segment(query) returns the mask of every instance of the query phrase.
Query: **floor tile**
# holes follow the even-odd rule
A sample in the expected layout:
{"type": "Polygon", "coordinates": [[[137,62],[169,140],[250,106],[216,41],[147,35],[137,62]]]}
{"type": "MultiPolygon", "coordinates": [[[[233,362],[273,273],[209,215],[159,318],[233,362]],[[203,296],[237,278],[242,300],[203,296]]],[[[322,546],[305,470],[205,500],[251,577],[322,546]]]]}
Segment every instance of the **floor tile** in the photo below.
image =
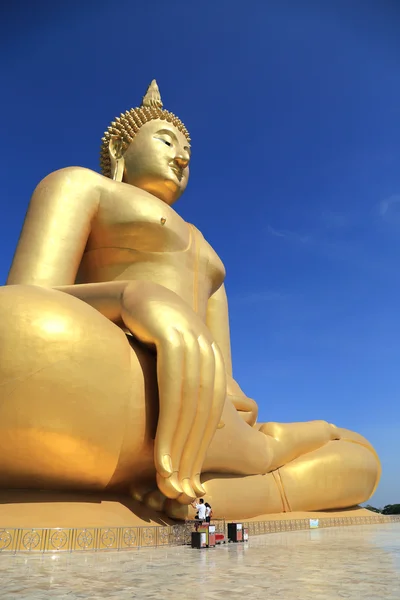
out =
{"type": "Polygon", "coordinates": [[[248,600],[267,598],[290,600],[379,600],[398,600],[400,587],[400,523],[289,532],[252,537],[248,544],[229,544],[212,549],[196,550],[186,547],[149,548],[127,552],[81,553],[45,555],[0,555],[0,576],[2,597],[12,600],[101,600],[105,599],[128,600],[136,599],[155,600],[223,600],[229,595],[232,599],[244,597],[248,600]]]}

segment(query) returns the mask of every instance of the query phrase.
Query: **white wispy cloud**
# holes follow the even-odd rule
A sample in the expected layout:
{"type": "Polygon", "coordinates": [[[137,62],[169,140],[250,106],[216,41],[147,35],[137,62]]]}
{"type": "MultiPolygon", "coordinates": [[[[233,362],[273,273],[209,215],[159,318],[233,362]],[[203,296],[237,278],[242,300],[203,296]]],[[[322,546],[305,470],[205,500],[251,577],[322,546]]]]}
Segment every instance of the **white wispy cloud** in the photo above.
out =
{"type": "MultiPolygon", "coordinates": [[[[352,265],[356,268],[371,272],[375,271],[386,272],[389,276],[393,271],[393,265],[378,254],[376,246],[372,247],[368,240],[353,237],[349,237],[350,220],[345,227],[346,220],[344,215],[343,219],[331,219],[332,227],[324,226],[313,230],[312,235],[281,229],[277,229],[268,224],[267,229],[267,234],[298,247],[302,247],[309,251],[316,252],[330,260],[342,261],[352,265]],[[346,227],[347,232],[344,238],[343,231],[346,227]]],[[[381,204],[380,210],[383,218],[389,211],[393,211],[395,206],[397,217],[391,214],[390,221],[400,224],[400,195],[392,197],[381,204]]]]}
{"type": "Polygon", "coordinates": [[[380,201],[378,208],[380,217],[384,220],[389,222],[400,223],[400,194],[395,194],[391,196],[380,201]]]}
{"type": "Polygon", "coordinates": [[[311,242],[312,240],[311,236],[307,235],[303,235],[299,233],[287,230],[279,230],[274,228],[270,225],[267,226],[267,231],[270,235],[292,241],[297,242],[304,244],[311,242]]]}
{"type": "Polygon", "coordinates": [[[324,210],[321,214],[320,219],[324,227],[330,230],[342,230],[348,228],[351,224],[351,216],[348,214],[337,212],[330,210],[324,210]]]}
{"type": "Polygon", "coordinates": [[[282,292],[271,290],[262,290],[258,291],[254,291],[242,294],[238,294],[233,296],[230,300],[230,304],[234,304],[247,305],[252,304],[272,302],[280,302],[288,297],[289,295],[282,292]]]}

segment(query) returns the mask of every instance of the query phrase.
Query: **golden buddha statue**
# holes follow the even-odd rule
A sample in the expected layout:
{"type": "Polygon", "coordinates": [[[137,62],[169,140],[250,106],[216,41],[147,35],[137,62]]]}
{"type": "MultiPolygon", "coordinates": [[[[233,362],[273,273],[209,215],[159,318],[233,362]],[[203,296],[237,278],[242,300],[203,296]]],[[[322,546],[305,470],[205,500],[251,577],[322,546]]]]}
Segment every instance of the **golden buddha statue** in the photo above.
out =
{"type": "Polygon", "coordinates": [[[336,509],[357,505],[371,497],[380,477],[380,463],[374,450],[364,437],[320,420],[304,423],[257,423],[257,405],[242,392],[232,375],[228,310],[224,285],[225,269],[217,254],[195,227],[185,222],[172,207],[185,190],[189,179],[190,137],[181,120],[163,108],[157,84],[153,80],[140,107],[127,111],[113,122],[103,138],[101,149],[101,174],[77,166],[52,173],[39,184],[32,197],[6,285],[0,289],[0,486],[9,489],[30,489],[102,491],[129,493],[147,505],[175,518],[186,516],[193,498],[204,496],[211,502],[215,517],[246,518],[285,511],[336,509]]]}

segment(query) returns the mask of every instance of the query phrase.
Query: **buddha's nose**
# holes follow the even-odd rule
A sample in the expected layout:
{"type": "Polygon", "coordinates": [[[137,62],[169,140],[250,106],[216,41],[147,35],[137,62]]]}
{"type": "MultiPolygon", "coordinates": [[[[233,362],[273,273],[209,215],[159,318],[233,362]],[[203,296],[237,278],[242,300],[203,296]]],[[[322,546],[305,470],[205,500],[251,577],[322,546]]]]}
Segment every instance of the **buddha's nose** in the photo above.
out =
{"type": "Polygon", "coordinates": [[[189,163],[189,159],[182,156],[183,155],[179,155],[174,158],[175,163],[181,168],[183,169],[187,167],[189,163]]]}

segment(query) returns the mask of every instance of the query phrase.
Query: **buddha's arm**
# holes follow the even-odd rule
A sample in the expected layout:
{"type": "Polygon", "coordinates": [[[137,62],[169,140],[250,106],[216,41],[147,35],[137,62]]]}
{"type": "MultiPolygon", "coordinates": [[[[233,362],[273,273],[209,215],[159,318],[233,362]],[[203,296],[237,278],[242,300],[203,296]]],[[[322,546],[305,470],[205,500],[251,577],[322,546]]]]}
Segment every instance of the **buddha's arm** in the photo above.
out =
{"type": "Polygon", "coordinates": [[[211,297],[208,302],[206,323],[215,341],[220,349],[224,359],[227,378],[227,395],[243,418],[249,425],[253,426],[257,420],[258,408],[256,402],[245,395],[238,384],[233,378],[232,373],[232,366],[230,336],[229,317],[228,302],[225,287],[223,284],[211,297]]]}
{"type": "Polygon", "coordinates": [[[232,366],[231,353],[230,336],[229,317],[227,297],[225,287],[223,284],[210,298],[208,302],[207,311],[206,323],[220,349],[223,356],[227,375],[232,377],[232,366]]]}
{"type": "Polygon", "coordinates": [[[83,168],[73,167],[54,172],[41,181],[33,193],[8,278],[7,285],[24,284],[48,287],[73,284],[91,228],[91,222],[97,211],[100,195],[100,189],[98,183],[101,178],[98,174],[83,168]]]}

